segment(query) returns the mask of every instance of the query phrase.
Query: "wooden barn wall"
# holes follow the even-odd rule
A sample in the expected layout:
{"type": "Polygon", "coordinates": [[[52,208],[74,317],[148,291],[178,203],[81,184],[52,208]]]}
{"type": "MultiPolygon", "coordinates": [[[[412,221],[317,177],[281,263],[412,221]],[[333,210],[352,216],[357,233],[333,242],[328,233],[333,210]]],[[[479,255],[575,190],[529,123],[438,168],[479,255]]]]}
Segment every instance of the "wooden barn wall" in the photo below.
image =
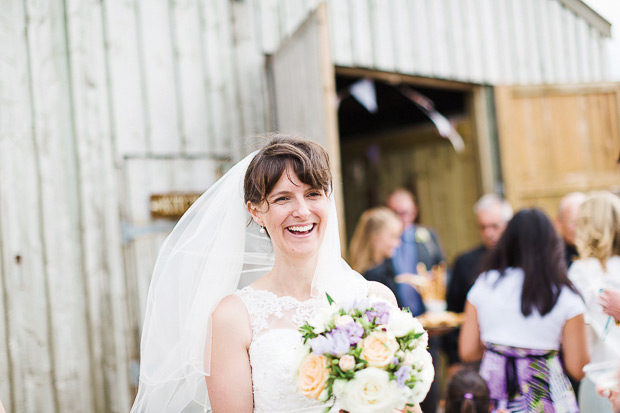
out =
{"type": "MultiPolygon", "coordinates": [[[[138,342],[149,280],[156,253],[172,222],[153,220],[148,211],[149,194],[170,191],[203,191],[235,159],[247,152],[249,144],[239,137],[269,130],[270,120],[264,54],[277,50],[280,40],[290,34],[316,5],[318,0],[5,0],[0,4],[0,271],[0,398],[10,412],[53,411],[125,412],[133,399],[139,351],[138,342]]],[[[328,2],[335,64],[474,82],[566,82],[604,79],[601,34],[554,0],[337,0],[328,2]]]]}
{"type": "Polygon", "coordinates": [[[543,209],[552,217],[556,215],[558,202],[566,194],[574,191],[609,190],[618,191],[620,187],[620,176],[617,162],[620,151],[620,85],[616,84],[601,84],[553,86],[506,86],[496,88],[496,97],[502,158],[502,168],[507,197],[514,207],[519,208],[535,205],[543,209]],[[540,150],[540,148],[553,148],[553,150],[540,150]]]}
{"type": "Polygon", "coordinates": [[[193,1],[47,0],[7,0],[0,3],[0,209],[0,398],[9,412],[126,412],[133,401],[139,353],[139,340],[147,290],[157,250],[174,222],[153,220],[149,212],[150,194],[174,191],[203,192],[245,149],[241,136],[267,130],[267,118],[263,54],[255,36],[254,11],[243,4],[226,0],[193,1]]]}
{"type": "MultiPolygon", "coordinates": [[[[347,67],[359,67],[413,75],[485,84],[528,84],[602,81],[607,79],[604,45],[605,37],[594,27],[558,0],[328,0],[332,53],[335,65],[347,67]]],[[[257,9],[261,25],[259,32],[264,53],[271,53],[276,50],[281,39],[291,33],[317,1],[311,0],[245,0],[249,7],[257,9]]]]}

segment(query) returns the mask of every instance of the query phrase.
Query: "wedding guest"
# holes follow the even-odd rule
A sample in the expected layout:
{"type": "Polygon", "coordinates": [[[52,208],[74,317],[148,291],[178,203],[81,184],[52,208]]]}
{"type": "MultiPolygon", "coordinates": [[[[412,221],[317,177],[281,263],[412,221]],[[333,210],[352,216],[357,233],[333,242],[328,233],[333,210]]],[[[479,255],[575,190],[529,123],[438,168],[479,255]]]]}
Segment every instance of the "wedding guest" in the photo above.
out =
{"type": "MultiPolygon", "coordinates": [[[[418,209],[414,195],[409,191],[401,188],[394,191],[388,196],[386,205],[398,215],[402,222],[404,229],[401,238],[401,244],[396,249],[392,258],[396,275],[417,274],[418,265],[422,262],[428,271],[445,260],[438,240],[433,231],[415,223],[417,217],[418,209]]],[[[420,407],[425,412],[436,412],[438,404],[439,391],[436,378],[427,397],[420,407]]],[[[438,363],[441,344],[441,337],[432,337],[429,341],[429,346],[436,372],[441,376],[438,363]]],[[[414,294],[421,296],[414,290],[414,294]]]]}
{"type": "Polygon", "coordinates": [[[386,207],[375,207],[367,210],[363,212],[359,219],[350,242],[349,249],[349,262],[352,268],[363,274],[368,270],[375,267],[391,257],[394,250],[400,243],[400,239],[403,228],[402,224],[397,215],[393,211],[386,207]]]}
{"type": "Polygon", "coordinates": [[[620,290],[610,288],[606,288],[599,296],[599,303],[602,307],[604,313],[614,318],[617,324],[620,323],[620,290]]]}
{"type": "MultiPolygon", "coordinates": [[[[614,322],[613,317],[600,303],[609,304],[609,310],[614,310],[616,303],[608,302],[620,288],[620,199],[608,191],[597,191],[588,194],[580,207],[577,215],[576,244],[579,254],[579,259],[573,263],[569,270],[569,277],[584,298],[586,306],[586,319],[588,336],[593,362],[620,362],[620,327],[614,322]]],[[[579,400],[582,411],[611,412],[611,405],[597,395],[593,384],[587,376],[581,383],[579,400]]]]}
{"type": "Polygon", "coordinates": [[[352,268],[364,275],[367,280],[379,282],[389,287],[396,296],[399,306],[408,308],[415,315],[421,314],[424,310],[424,306],[420,296],[410,284],[397,282],[395,278],[395,272],[392,257],[395,248],[399,245],[403,227],[399,218],[392,210],[386,207],[376,207],[366,211],[361,215],[351,240],[349,251],[349,262],[352,268]]]}
{"type": "Polygon", "coordinates": [[[469,369],[462,369],[455,373],[448,384],[447,389],[445,409],[445,413],[488,413],[491,407],[489,390],[485,381],[475,370],[469,369]]]}
{"type": "MultiPolygon", "coordinates": [[[[575,245],[576,221],[579,207],[585,198],[585,194],[581,192],[571,192],[562,197],[558,205],[558,209],[555,223],[558,231],[563,240],[565,249],[565,259],[567,268],[570,268],[573,262],[578,259],[578,252],[575,245]]],[[[579,392],[580,382],[575,380],[569,376],[570,382],[579,401],[579,392]]]]}
{"type": "MultiPolygon", "coordinates": [[[[474,213],[476,218],[481,244],[475,248],[458,256],[454,264],[450,281],[447,287],[446,300],[448,311],[463,313],[467,294],[480,271],[483,256],[496,245],[513,213],[512,208],[506,200],[495,194],[488,194],[481,197],[474,206],[474,213]]],[[[458,366],[460,361],[458,357],[458,330],[444,337],[444,349],[448,356],[448,362],[454,371],[458,366]]]]}
{"type": "MultiPolygon", "coordinates": [[[[607,397],[612,405],[614,413],[620,413],[620,388],[612,389],[612,390],[605,388],[597,388],[598,394],[602,397],[607,397]]],[[[620,369],[617,374],[617,382],[620,383],[620,369]]]]}
{"type": "Polygon", "coordinates": [[[583,377],[582,367],[589,361],[584,319],[585,305],[567,276],[562,244],[550,221],[542,211],[535,209],[520,210],[511,220],[497,244],[485,259],[481,273],[468,294],[465,309],[465,317],[459,340],[459,354],[464,363],[481,360],[480,373],[489,386],[491,399],[496,400],[498,405],[511,411],[545,412],[550,411],[579,412],[576,399],[558,356],[559,351],[563,353],[566,370],[577,380],[583,377]]]}
{"type": "Polygon", "coordinates": [[[436,265],[440,264],[445,259],[437,237],[434,232],[428,228],[415,223],[417,217],[418,209],[414,195],[410,192],[404,189],[397,189],[388,196],[386,205],[396,213],[403,223],[403,232],[401,238],[401,243],[394,252],[393,258],[396,274],[416,274],[418,264],[423,263],[429,271],[436,265]]]}
{"type": "Polygon", "coordinates": [[[558,206],[558,210],[556,218],[556,227],[564,242],[565,252],[565,257],[567,268],[569,268],[579,255],[575,243],[577,214],[580,206],[586,196],[583,192],[571,192],[564,196],[560,201],[558,206]]]}

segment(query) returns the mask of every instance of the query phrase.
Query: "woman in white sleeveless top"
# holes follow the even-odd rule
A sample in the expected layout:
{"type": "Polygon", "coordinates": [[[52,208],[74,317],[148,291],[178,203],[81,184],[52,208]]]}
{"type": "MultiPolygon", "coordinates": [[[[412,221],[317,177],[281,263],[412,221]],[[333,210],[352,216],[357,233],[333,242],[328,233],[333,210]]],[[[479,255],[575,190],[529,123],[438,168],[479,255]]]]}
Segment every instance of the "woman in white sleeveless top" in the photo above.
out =
{"type": "Polygon", "coordinates": [[[295,374],[300,361],[301,335],[297,329],[327,303],[325,292],[339,302],[376,295],[395,303],[394,295],[384,286],[366,281],[341,259],[336,210],[331,191],[331,177],[327,152],[319,145],[306,139],[277,135],[264,148],[241,161],[198,200],[181,220],[163,246],[157,261],[149,293],[142,343],[140,387],[132,412],[260,412],[323,411],[326,405],[305,397],[297,390],[295,374]]]}

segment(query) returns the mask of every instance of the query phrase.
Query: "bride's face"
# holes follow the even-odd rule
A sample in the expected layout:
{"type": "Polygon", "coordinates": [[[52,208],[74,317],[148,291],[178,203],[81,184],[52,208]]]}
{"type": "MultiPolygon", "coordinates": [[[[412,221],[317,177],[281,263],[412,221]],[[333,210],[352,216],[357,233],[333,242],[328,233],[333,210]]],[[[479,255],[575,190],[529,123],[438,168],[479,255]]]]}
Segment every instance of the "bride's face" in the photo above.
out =
{"type": "Polygon", "coordinates": [[[248,208],[254,219],[258,224],[265,227],[272,241],[276,255],[283,254],[292,258],[299,258],[313,255],[317,252],[322,242],[327,225],[328,207],[328,199],[323,189],[313,188],[306,184],[302,183],[292,170],[287,168],[280,178],[267,198],[268,204],[264,203],[258,206],[249,204],[248,208]]]}

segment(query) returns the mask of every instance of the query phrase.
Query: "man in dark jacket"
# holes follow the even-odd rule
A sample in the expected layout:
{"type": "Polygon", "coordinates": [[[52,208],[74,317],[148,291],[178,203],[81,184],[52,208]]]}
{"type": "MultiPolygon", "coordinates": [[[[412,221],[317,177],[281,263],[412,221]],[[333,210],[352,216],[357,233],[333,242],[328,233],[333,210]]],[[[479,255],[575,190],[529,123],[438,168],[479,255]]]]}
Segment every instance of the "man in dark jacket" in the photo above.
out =
{"type": "MultiPolygon", "coordinates": [[[[493,194],[487,194],[480,198],[474,206],[474,210],[482,243],[475,248],[459,256],[455,261],[446,295],[447,311],[463,313],[467,295],[477,276],[485,253],[497,243],[513,213],[511,206],[505,199],[493,194]]],[[[449,365],[457,367],[460,361],[458,355],[458,330],[444,338],[444,349],[448,356],[449,365]]]]}

